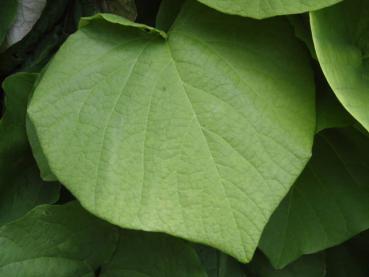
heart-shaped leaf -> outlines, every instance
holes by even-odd
[[[310,157],[315,124],[314,97],[314,84],[307,53],[295,37],[287,21],[282,18],[260,21],[224,15],[195,2],[187,2],[168,34],[112,15],[102,15],[83,21],[81,29],[69,39],[52,61],[36,89],[29,108],[29,116],[51,169],[57,178],[64,183],[89,211],[121,227],[163,232],[216,247],[244,262],[251,258],[268,218],[300,173]]]

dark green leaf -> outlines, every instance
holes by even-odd
[[[90,215],[75,202],[72,202],[68,204],[60,206],[56,205],[54,206],[46,205],[37,207],[20,219],[14,222],[7,224],[0,228],[0,246],[2,253],[0,256],[0,276],[61,276],[65,277],[76,276],[93,276],[92,271],[97,269],[100,265],[107,261],[112,254],[118,238],[118,233],[116,228]]]
[[[247,277],[243,270],[242,265],[233,258],[215,249],[208,247],[200,245],[196,245],[196,249],[203,265],[206,270],[208,277]]]
[[[59,194],[59,185],[55,183],[44,183],[39,176],[39,171],[34,161],[28,144],[25,126],[25,122],[27,102],[29,95],[32,90],[36,75],[24,73],[20,73],[7,78],[2,85],[6,93],[6,100],[5,113],[0,122],[0,205],[0,225],[18,218],[37,205],[45,203],[53,203],[57,201]]]
[[[340,246],[332,248],[327,251],[327,272],[326,277],[346,277],[350,276],[361,277],[365,277],[369,276],[369,265],[368,261],[369,253],[369,232],[366,231]]]
[[[349,0],[332,7],[311,13],[311,25],[314,42],[319,62],[330,85],[336,95],[346,109],[369,131],[369,23],[369,1],[363,0]]]
[[[125,230],[121,230],[118,244],[110,261],[102,267],[101,273],[101,277],[119,277],[123,276],[136,277],[152,276],[199,277],[206,277],[206,274],[202,267],[198,257],[195,251],[189,243],[163,234],[145,232],[141,232]]]
[[[261,240],[260,247],[269,258],[275,267],[280,268],[286,265],[303,254],[316,252],[343,242],[369,227],[369,141],[367,136],[351,128],[346,129],[332,129],[324,131],[318,134],[315,144],[312,159],[290,192],[273,215],[265,229]]]
[[[312,255],[308,255],[304,256],[282,269],[274,269],[265,256],[258,252],[257,252],[252,261],[246,268],[247,268],[246,272],[248,277],[325,277],[326,272],[325,257],[324,253]]]
[[[170,30],[170,28],[173,24],[178,15],[185,0],[162,0],[161,3],[156,19],[156,27],[161,30],[168,31]]]

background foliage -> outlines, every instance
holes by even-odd
[[[0,276],[258,276],[262,277],[287,276],[368,276],[369,180],[369,93],[368,72],[369,2],[365,0],[324,1],[224,0],[58,0],[16,1],[4,0],[0,5],[0,108]]]

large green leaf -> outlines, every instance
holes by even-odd
[[[37,205],[45,203],[54,203],[59,198],[59,184],[55,183],[45,183],[39,178],[40,173],[33,159],[27,140],[25,124],[27,101],[37,75],[33,74],[20,73],[8,77],[3,83],[3,87],[6,94],[5,113],[0,122],[0,208],[0,225],[18,218]]]
[[[260,21],[224,15],[191,1],[185,5],[169,34],[110,15],[102,15],[82,22],[82,28],[67,41],[52,61],[40,82],[31,101],[29,115],[52,171],[91,212],[122,227],[164,232],[218,248],[244,262],[250,260],[268,218],[302,170],[310,156],[315,124],[313,79],[306,52],[295,38],[289,24],[282,18]]]
[[[340,243],[346,240],[369,227],[369,142],[367,136],[351,128],[346,129],[332,129],[319,133],[317,137],[312,159],[288,195],[273,215],[266,227],[260,245],[275,267],[279,268],[298,258],[302,254],[312,253]]]
[[[343,0],[339,0],[269,0],[198,0],[198,1],[222,12],[232,14],[255,18],[260,19],[279,15],[292,14],[303,13],[309,11],[317,10],[332,5]]]
[[[2,44],[10,27],[15,19],[17,10],[17,5],[18,5],[17,1],[13,0],[2,0],[1,2],[0,15],[0,48]]]
[[[316,51],[320,64],[329,83],[338,98],[344,106],[368,131],[369,129],[369,59],[369,2],[361,0],[349,0],[337,5],[311,14],[311,24]]]
[[[118,277],[125,276],[133,277],[154,276],[199,277],[206,277],[206,274],[195,251],[190,244],[181,240],[162,234],[135,231],[121,230],[118,244],[110,261],[102,267],[101,273],[101,277]]]
[[[2,253],[0,256],[0,276],[61,276],[65,277],[74,276],[94,276],[93,271],[97,269],[100,265],[107,261],[112,254],[118,239],[118,233],[115,227],[104,222],[94,217],[81,208],[75,201],[68,204],[60,206],[54,206],[46,205],[37,207],[20,219],[14,222],[7,224],[0,228],[0,246]]]

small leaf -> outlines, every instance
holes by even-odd
[[[118,244],[110,261],[102,267],[101,273],[101,277],[140,276],[168,276],[185,277],[189,276],[194,277],[206,277],[207,275],[203,269],[196,253],[189,243],[166,235],[146,232],[141,232],[125,230],[121,230]]]
[[[280,268],[286,265],[303,254],[313,253],[341,243],[362,231],[369,228],[369,141],[367,136],[352,128],[346,129],[329,129],[318,134],[315,144],[312,159],[296,183],[271,218],[264,231],[260,244],[261,248],[275,267]]]
[[[329,83],[334,92],[345,108],[369,131],[369,38],[368,34],[369,26],[369,2],[360,0],[345,1],[335,6],[319,11],[311,13],[311,25],[315,47],[320,64]]]
[[[121,227],[162,232],[216,247],[244,262],[251,258],[267,220],[302,170],[310,157],[315,126],[314,85],[308,55],[294,36],[288,22],[283,18],[259,21],[221,14],[192,1],[186,3],[168,35],[145,25],[130,22],[121,17],[105,14],[81,21],[80,30],[67,41],[49,65],[34,94],[29,107],[29,116],[52,172],[81,202],[89,211]],[[215,22],[223,22],[218,28],[214,28]]]

